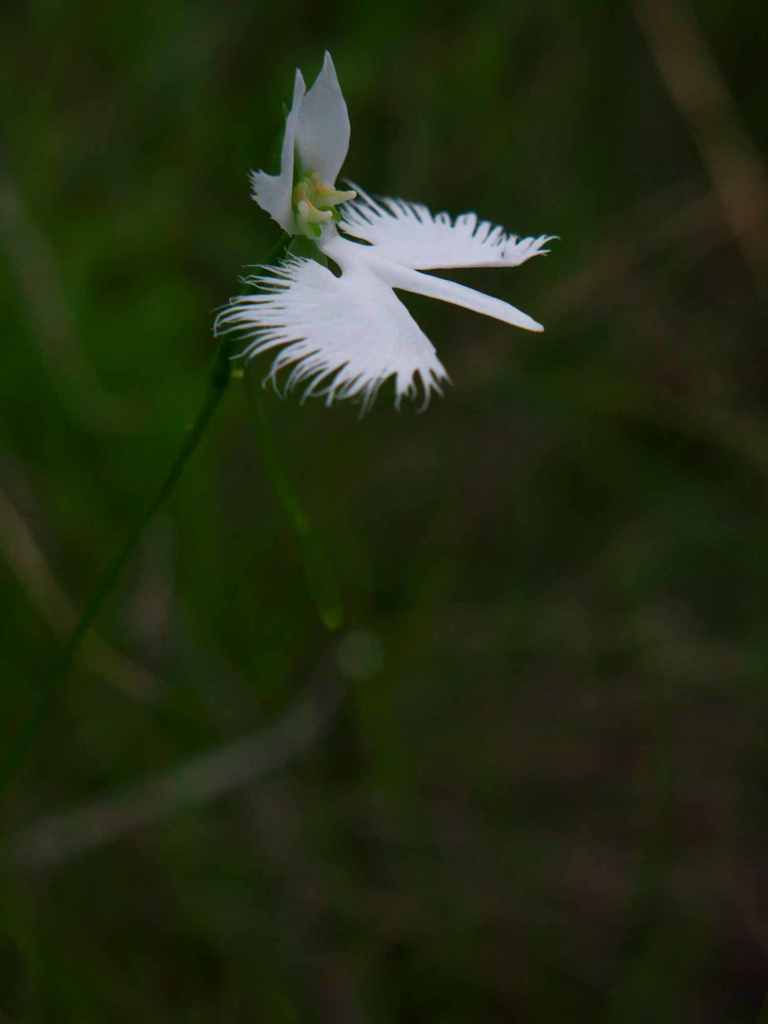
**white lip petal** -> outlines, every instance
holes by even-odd
[[[315,261],[291,257],[276,267],[265,267],[263,273],[247,282],[259,291],[233,299],[217,318],[216,332],[242,331],[248,340],[242,354],[251,357],[279,348],[267,378],[276,384],[279,371],[289,371],[283,387],[287,391],[304,383],[304,396],[324,396],[328,405],[335,399],[362,398],[364,411],[371,405],[382,382],[394,375],[397,405],[404,397],[415,397],[420,389],[426,406],[432,391],[441,392],[440,383],[449,379],[432,345],[389,286],[362,263],[338,277]]]
[[[286,120],[281,156],[281,166],[278,175],[270,175],[262,171],[251,172],[252,197],[288,234],[294,233],[294,217],[292,209],[292,199],[294,168],[294,153],[299,120],[306,91],[305,83],[301,72],[297,69],[295,76],[293,96],[291,109]]]
[[[446,213],[433,214],[425,205],[389,198],[373,198],[353,182],[349,184],[358,192],[358,199],[343,205],[341,228],[345,233],[375,245],[379,256],[390,261],[418,270],[469,267],[516,267],[534,256],[547,252],[544,246],[556,236],[549,235],[521,238],[507,233],[500,227],[479,219],[475,213],[469,212],[452,218]]]
[[[303,171],[316,172],[323,181],[330,185],[334,184],[348,152],[350,137],[350,125],[347,106],[342,93],[331,56],[326,51],[322,70],[303,100],[297,123],[296,144]]]

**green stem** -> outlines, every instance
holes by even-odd
[[[312,523],[286,473],[275,442],[273,431],[260,394],[248,378],[248,392],[257,413],[260,428],[259,433],[265,469],[277,498],[295,533],[301,553],[309,593],[326,628],[332,631],[338,630],[344,622],[344,613],[339,586],[332,563],[322,542],[316,536]],[[326,266],[327,260],[310,240],[300,237],[281,239],[270,255],[267,263],[277,262],[289,253],[300,257],[317,259]]]
[[[26,758],[35,736],[47,719],[53,707],[60,685],[68,673],[83,642],[108,596],[137,547],[146,528],[174,489],[188,461],[197,448],[230,382],[232,373],[231,350],[229,345],[223,343],[219,346],[211,374],[206,398],[177,455],[159,489],[123,545],[104,568],[95,588],[63,650],[58,664],[42,687],[29,717],[10,744],[0,764],[0,792],[6,787]]]
[[[301,553],[309,594],[325,627],[331,631],[337,631],[344,623],[344,613],[339,586],[333,564],[329,557],[324,543],[317,533],[309,515],[303,506],[283,467],[263,400],[257,389],[249,382],[249,395],[257,413],[260,428],[259,435],[265,470],[277,498],[295,534]]]

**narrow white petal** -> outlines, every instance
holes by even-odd
[[[547,252],[544,246],[556,236],[549,235],[521,238],[508,234],[500,227],[479,219],[475,213],[464,213],[453,219],[446,213],[433,214],[425,205],[389,198],[375,199],[352,182],[359,199],[345,204],[341,209],[343,216],[340,226],[346,233],[375,245],[381,257],[414,269],[446,269],[462,267],[498,267],[517,266],[534,256]]]
[[[301,72],[297,69],[295,77],[292,106],[286,120],[281,156],[281,166],[278,175],[270,175],[262,171],[252,172],[251,176],[252,196],[261,208],[271,215],[276,222],[289,234],[294,233],[294,218],[292,210],[292,196],[294,172],[294,155],[298,125],[305,97],[306,87]]]
[[[420,387],[425,405],[432,391],[438,392],[447,375],[433,347],[392,290],[362,263],[338,277],[315,261],[291,257],[282,264],[268,268],[248,282],[258,291],[235,298],[217,319],[216,330],[219,334],[231,331],[242,331],[248,340],[243,355],[254,356],[273,349],[279,349],[267,378],[276,384],[280,370],[288,370],[284,385],[286,391],[304,383],[304,395],[324,395],[328,405],[335,399],[361,398],[364,410],[369,407],[383,381],[394,375],[397,405],[403,396],[415,397]]]
[[[508,303],[463,285],[414,270],[408,267],[382,258],[380,246],[366,246],[350,241],[337,234],[330,236],[321,243],[322,250],[341,266],[345,273],[366,264],[374,275],[389,286],[451,303],[494,318],[511,325],[532,331],[540,332],[544,330],[543,326],[522,311]]]
[[[347,108],[330,54],[326,52],[322,69],[303,101],[298,120],[296,139],[297,148],[303,171],[316,172],[323,181],[330,185],[334,184],[346,157],[350,138],[350,124]]]
[[[381,266],[381,275],[392,287],[448,302],[526,330],[541,332],[544,327],[525,313],[508,303],[466,286],[394,264]]]

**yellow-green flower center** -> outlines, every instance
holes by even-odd
[[[337,219],[336,206],[356,197],[355,191],[340,191],[322,181],[316,171],[298,180],[293,191],[293,205],[299,232],[312,239],[318,239],[322,232],[322,225]]]

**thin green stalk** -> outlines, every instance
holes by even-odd
[[[306,511],[285,470],[260,393],[247,378],[249,395],[255,408],[259,422],[259,438],[266,472],[276,496],[295,534],[301,552],[308,590],[323,623],[329,631],[339,630],[344,622],[344,612],[338,580],[324,543],[318,536]],[[267,262],[274,263],[289,253],[307,258],[313,258],[327,266],[327,260],[309,240],[301,237],[285,237],[275,246]]]
[[[231,380],[232,366],[230,345],[222,343],[219,347],[212,370],[205,400],[178,453],[159,489],[123,545],[105,567],[92,594],[67,642],[55,667],[41,688],[29,717],[11,741],[0,764],[0,791],[4,790],[23,763],[32,745],[34,738],[47,719],[52,709],[61,684],[67,675],[82,644],[108,596],[134,552],[146,528],[172,492],[190,458],[197,448]]]
[[[338,580],[324,541],[317,533],[307,512],[304,508],[284,469],[275,440],[271,424],[258,389],[250,383],[249,392],[259,420],[259,436],[265,469],[275,494],[295,534],[301,553],[308,590],[323,624],[330,631],[338,630],[344,624],[344,612]]]

